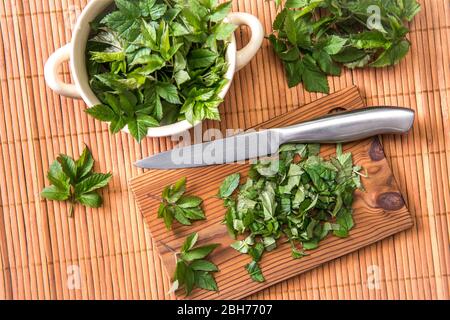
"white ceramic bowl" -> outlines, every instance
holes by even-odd
[[[90,22],[106,10],[109,6],[113,4],[113,0],[91,0],[85,8],[78,19],[73,34],[71,42],[53,53],[45,64],[45,78],[47,83],[50,88],[60,95],[84,100],[88,107],[91,107],[100,103],[100,102],[90,87],[85,58],[85,51],[90,32]],[[252,35],[248,44],[240,50],[237,50],[235,36],[233,35],[230,41],[226,54],[226,59],[229,65],[229,68],[225,76],[229,81],[220,93],[220,97],[224,98],[230,87],[234,74],[250,62],[261,46],[264,38],[264,31],[261,23],[255,16],[245,13],[231,13],[227,18],[229,22],[238,25],[245,25],[249,26]],[[187,120],[168,125],[148,129],[147,137],[161,137],[179,134],[193,127]],[[69,59],[72,78],[74,82],[73,84],[64,83],[58,76],[58,70],[61,64]],[[126,126],[123,130],[128,133],[128,129]]]

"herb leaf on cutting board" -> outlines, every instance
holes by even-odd
[[[88,147],[86,147],[77,161],[67,155],[61,154],[51,165],[48,172],[47,177],[52,184],[42,190],[41,196],[46,199],[58,201],[70,201],[70,211],[69,215],[73,217],[74,205],[78,203],[85,206],[93,208],[99,208],[102,204],[102,199],[97,190],[107,186],[112,176],[111,174],[93,173],[94,160]]]
[[[173,292],[184,288],[186,296],[190,295],[193,289],[199,288],[211,291],[217,291],[218,289],[215,279],[212,273],[219,271],[216,265],[206,259],[210,253],[216,249],[220,244],[211,244],[199,247],[195,247],[199,237],[198,233],[194,233],[187,237],[181,249],[181,253],[177,255],[177,263],[175,273],[173,277],[173,282],[171,291]]]
[[[88,42],[87,51],[88,69],[91,88],[102,103],[86,110],[88,114],[101,121],[110,122],[110,132],[116,133],[126,126],[134,138],[139,142],[145,137],[149,128],[170,124],[186,119],[191,123],[204,119],[221,120],[218,107],[223,100],[218,95],[227,82],[224,76],[228,68],[225,56],[229,38],[237,27],[224,21],[231,8],[231,1],[218,5],[216,1],[190,0],[115,0],[116,9],[100,17],[92,23],[93,34]]]
[[[203,200],[196,196],[185,195],[186,189],[186,184],[187,180],[184,176],[174,184],[165,187],[161,195],[162,199],[158,212],[158,218],[163,218],[167,230],[171,230],[174,219],[183,225],[191,225],[193,221],[202,220],[206,219],[203,209],[201,207]]]
[[[306,91],[329,93],[327,75],[339,76],[343,66],[351,69],[369,66],[374,67],[384,67],[394,65],[406,56],[410,48],[410,42],[406,39],[409,29],[405,26],[405,22],[410,22],[420,10],[420,6],[416,0],[275,0],[279,12],[273,23],[273,33],[268,37],[274,50],[283,63],[289,87],[293,87],[303,82]]]
[[[251,166],[247,180],[239,186],[240,174],[234,174],[226,178],[220,187],[219,195],[223,200],[227,210],[224,221],[229,233],[233,238],[244,235],[244,239],[235,241],[230,247],[244,254],[249,254],[252,260],[245,268],[253,280],[259,282],[265,281],[259,263],[264,253],[276,249],[278,240],[283,237],[291,244],[292,256],[296,260],[307,255],[307,251],[317,248],[320,242],[331,233],[338,237],[347,237],[354,225],[352,212],[353,194],[356,189],[363,189],[361,183],[361,167],[353,165],[352,153],[343,153],[341,144],[337,146],[336,155],[327,160],[319,156],[320,144],[287,144],[280,147],[278,158],[261,160]]]

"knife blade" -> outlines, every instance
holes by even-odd
[[[352,111],[336,113],[287,127],[249,132],[226,138],[200,144],[196,144],[174,149],[170,151],[160,153],[134,163],[137,167],[148,169],[176,169],[198,167],[229,163],[234,163],[275,154],[278,150],[280,145],[287,143],[341,143],[355,141],[381,134],[400,134],[408,132],[413,125],[415,114],[411,109],[396,107],[371,107]]]

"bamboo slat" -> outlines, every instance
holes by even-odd
[[[107,126],[86,116],[84,103],[55,95],[46,87],[43,76],[44,62],[55,49],[69,42],[75,18],[87,4],[87,0],[2,0],[0,4],[0,203],[0,299],[168,299],[169,284],[155,250],[155,246],[128,189],[127,180],[144,173],[131,165],[134,161],[148,155],[169,149],[173,146],[169,139],[147,139],[139,146],[126,134],[110,135]],[[450,293],[450,171],[450,126],[449,111],[450,77],[449,41],[450,35],[450,7],[447,0],[421,0],[422,10],[411,25],[411,52],[398,66],[379,70],[368,69],[344,72],[341,77],[329,78],[332,92],[357,84],[368,105],[394,104],[408,106],[417,112],[417,120],[411,134],[406,137],[384,136],[383,143],[387,158],[414,220],[413,228],[269,288],[248,298],[301,299],[450,299]],[[206,121],[205,128],[248,128],[295,109],[317,99],[323,95],[305,92],[301,86],[291,89],[287,88],[280,63],[274,56],[270,45],[266,42],[252,63],[238,74],[221,111],[223,122]],[[45,176],[48,166],[61,152],[78,156],[85,143],[90,146],[96,160],[96,170],[114,172],[114,179],[104,192],[105,206],[99,210],[87,210],[77,206],[74,220],[67,218],[67,205],[42,200],[38,194],[48,182]],[[273,3],[261,0],[233,0],[233,10],[249,12],[259,17],[268,33],[276,12]],[[371,289],[367,285],[373,270],[378,271],[379,287]],[[244,28],[237,36],[240,46],[248,40],[248,33]],[[66,65],[60,72],[68,82],[70,76]],[[73,280],[79,270],[80,288]]]

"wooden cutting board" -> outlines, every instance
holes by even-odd
[[[367,170],[369,177],[362,180],[366,192],[357,191],[355,195],[354,208],[355,227],[346,240],[331,236],[321,242],[318,249],[309,252],[309,256],[293,261],[289,244],[280,245],[277,249],[264,255],[261,265],[266,282],[262,283],[252,282],[243,266],[251,260],[249,256],[241,254],[228,246],[234,241],[229,237],[226,228],[222,223],[225,211],[222,201],[215,197],[224,178],[230,174],[240,172],[245,179],[249,165],[245,164],[236,164],[177,170],[151,170],[130,181],[131,188],[157,247],[168,275],[172,276],[175,266],[175,253],[179,250],[185,238],[194,231],[199,233],[199,245],[210,243],[220,243],[220,247],[214,251],[210,258],[221,270],[215,274],[220,292],[212,292],[201,290],[194,291],[190,298],[195,299],[238,299],[243,298],[260,290],[316,267],[321,264],[359,249],[412,226],[413,221],[386,160],[380,140],[376,137],[362,141],[344,145],[344,150],[353,153],[355,163],[362,166]],[[157,219],[158,200],[164,187],[177,181],[182,177],[187,177],[187,193],[199,196],[204,199],[203,207],[208,220],[197,222],[188,227],[175,223],[172,231],[166,231],[162,219]],[[363,102],[356,87],[351,87],[318,100],[260,125],[255,129],[286,126],[329,113],[337,108],[352,109],[363,107]],[[323,145],[321,153],[325,158],[335,152],[335,146]]]

